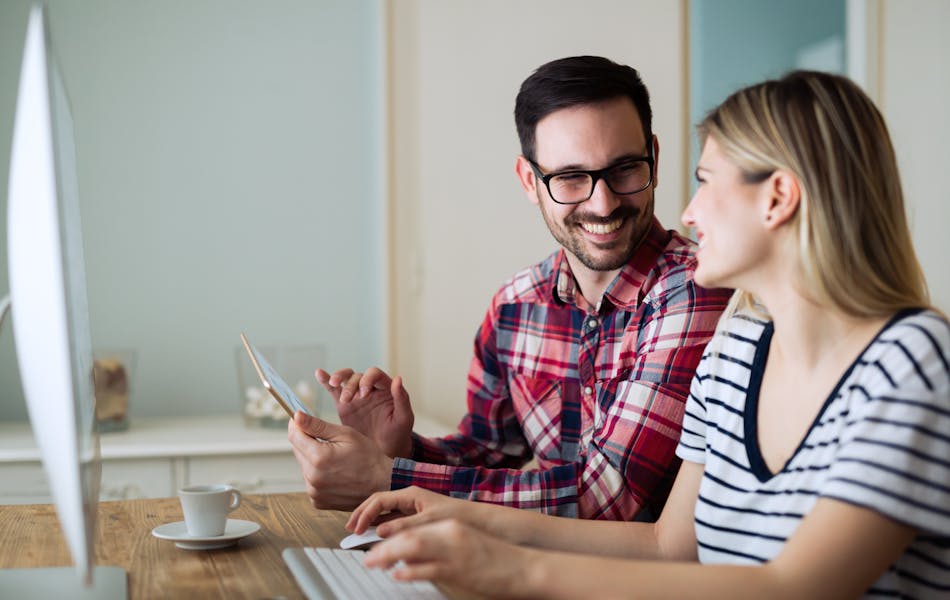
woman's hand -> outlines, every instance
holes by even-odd
[[[541,555],[538,551],[511,545],[456,519],[450,519],[406,529],[373,547],[364,558],[367,567],[390,568],[402,561],[391,573],[395,579],[404,581],[422,579],[469,591],[492,598],[533,596],[532,587],[537,580],[529,571],[536,562],[531,558],[532,554]]]
[[[345,526],[347,530],[357,533],[362,533],[371,525],[378,522],[377,533],[383,537],[388,537],[400,532],[423,524],[445,519],[451,519],[472,524],[477,522],[478,514],[485,511],[486,506],[477,503],[445,496],[417,487],[408,487],[400,490],[374,493],[353,511]]]

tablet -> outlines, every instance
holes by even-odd
[[[248,340],[242,332],[240,337],[255,369],[264,386],[292,419],[295,411],[300,411],[311,416],[310,411],[300,400],[290,387],[264,357]]]

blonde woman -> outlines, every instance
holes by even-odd
[[[390,537],[368,553],[367,565],[387,567],[402,559],[397,577],[431,579],[492,597],[565,597],[840,598],[890,596],[926,598],[950,595],[950,327],[945,317],[929,306],[925,283],[912,247],[894,153],[882,116],[860,89],[844,77],[796,71],[783,78],[740,90],[707,116],[698,129],[704,149],[696,172],[700,187],[682,217],[699,241],[697,280],[703,286],[737,288],[734,307],[707,348],[692,385],[678,455],[684,460],[666,507],[656,524],[575,520],[459,500],[413,488],[376,494],[354,511],[347,527],[360,532],[388,511],[405,515],[378,525],[379,534]]]

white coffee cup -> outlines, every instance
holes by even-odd
[[[179,489],[179,497],[182,507],[187,531],[189,535],[197,537],[212,537],[224,535],[228,514],[241,505],[242,496],[238,490],[228,485],[194,485]]]

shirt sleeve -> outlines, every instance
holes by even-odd
[[[925,532],[943,537],[950,536],[950,383],[950,329],[946,321],[931,313],[921,313],[889,328],[874,346],[881,351],[875,356],[867,356],[866,376],[858,382],[858,400],[851,406],[846,427],[841,436],[841,449],[829,473],[822,495],[869,508]]]
[[[496,315],[498,305],[502,300],[496,295],[476,336],[474,353],[467,379],[468,411],[459,426],[457,434],[439,438],[425,438],[414,433],[411,459],[396,459],[391,484],[392,489],[416,485],[453,496],[475,498],[475,489],[479,484],[484,489],[503,489],[519,473],[518,469],[532,457],[532,451],[523,433],[510,399],[507,387],[507,378],[497,357]]]
[[[434,440],[415,437],[414,460],[396,459],[392,480],[393,490],[413,484],[458,497],[536,510],[563,516],[619,520],[632,520],[645,506],[651,508],[652,517],[657,516],[674,477],[678,460],[675,455],[685,401],[695,368],[728,299],[728,292],[701,289],[690,281],[653,303],[646,303],[640,317],[638,355],[627,377],[605,393],[602,403],[610,408],[600,417],[588,448],[577,461],[547,469],[519,470],[531,453],[505,391],[505,380],[494,359],[490,317],[483,326],[469,378],[469,413],[456,436]]]
[[[475,348],[467,379],[467,395],[468,409],[458,428],[458,433],[443,438],[427,438],[413,434],[413,449],[411,458],[420,463],[434,463],[455,466],[478,466],[492,468],[520,468],[532,457],[532,450],[524,435],[508,391],[506,374],[497,356],[495,314],[494,305],[489,311],[476,337]]]

